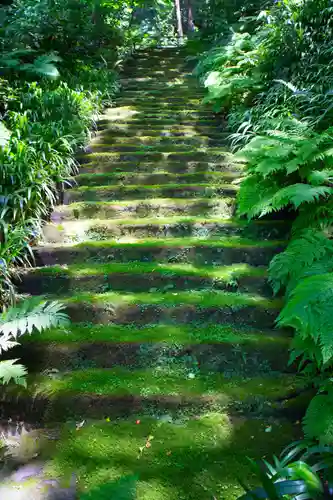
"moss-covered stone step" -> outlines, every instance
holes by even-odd
[[[195,106],[199,107],[202,105],[203,97],[205,96],[195,97],[190,98],[180,96],[177,94],[170,94],[164,97],[157,95],[143,94],[141,97],[138,92],[135,102],[133,96],[127,97],[125,93],[121,95],[115,99],[115,106],[135,106],[139,107],[143,104],[144,105],[150,105],[153,107],[160,105],[163,107],[169,107],[169,105],[181,106],[186,109],[187,108],[191,108]]]
[[[42,265],[53,265],[68,262],[105,262],[112,260],[120,262],[132,262],[130,261],[191,264],[196,266],[209,265],[230,265],[240,263],[246,263],[253,266],[268,265],[273,256],[284,248],[283,242],[274,241],[255,241],[229,236],[216,239],[210,238],[187,238],[183,237],[158,239],[146,238],[142,240],[124,238],[124,242],[120,240],[100,241],[85,241],[72,245],[48,245],[37,247],[38,262]]]
[[[106,119],[110,121],[131,121],[134,119],[138,120],[157,119],[168,119],[172,118],[175,120],[183,118],[195,120],[205,120],[212,121],[212,117],[209,111],[190,108],[186,109],[182,108],[177,109],[159,108],[150,108],[150,106],[143,108],[136,106],[122,106],[124,107],[110,108],[104,112],[99,121]]]
[[[78,155],[77,158],[82,164],[87,163],[95,163],[96,167],[101,163],[106,162],[117,162],[121,161],[130,162],[175,162],[173,161],[195,162],[220,163],[224,161],[239,165],[242,162],[237,162],[224,148],[214,149],[206,148],[206,150],[184,151],[162,152],[158,152],[145,149],[141,151],[123,152],[103,152],[87,153]]]
[[[81,163],[79,172],[82,174],[97,174],[106,173],[123,174],[131,171],[131,175],[149,173],[153,174],[163,172],[174,174],[192,174],[204,172],[208,173],[217,172],[227,175],[232,174],[236,177],[242,175],[245,166],[241,163],[234,162],[232,157],[226,155],[216,162],[194,161],[168,160],[168,158],[164,158],[154,161],[138,156],[130,161],[118,161],[113,155],[109,156],[98,156],[94,155],[92,161],[85,163]]]
[[[149,74],[143,77],[143,66],[135,68],[130,68],[126,71],[122,72],[120,80],[121,84],[124,82],[125,84],[132,81],[143,82],[153,82],[159,83],[162,81],[167,82],[172,81],[175,79],[186,79],[192,77],[191,73],[185,68],[181,67],[169,69],[164,69],[156,67],[149,70]]]
[[[97,186],[93,187],[87,186],[82,186],[66,191],[64,197],[64,203],[72,203],[84,201],[90,202],[95,201],[129,200],[137,200],[141,199],[146,200],[159,197],[166,198],[206,198],[213,198],[219,196],[228,196],[226,197],[236,196],[238,190],[238,186],[231,184],[217,184],[203,183],[201,184],[183,184],[147,185],[121,185]]]
[[[211,290],[196,290],[194,291],[185,291],[137,293],[108,292],[96,294],[84,293],[62,299],[72,320],[76,322],[89,322],[105,324],[112,322],[116,324],[134,324],[141,325],[159,322],[184,323],[208,321],[224,324],[247,325],[263,329],[273,328],[282,304],[281,300],[275,299],[268,299],[260,295]]]
[[[138,141],[142,140],[148,142],[163,140],[173,141],[177,144],[181,144],[182,139],[188,141],[193,140],[201,140],[201,144],[209,143],[209,141],[213,141],[217,142],[219,139],[222,143],[227,140],[229,134],[224,132],[222,128],[217,127],[214,129],[207,127],[203,127],[175,125],[171,125],[170,127],[162,126],[157,126],[155,129],[150,127],[145,130],[142,130],[142,126],[132,126],[129,124],[116,123],[115,125],[106,126],[103,130],[98,131],[93,139],[93,142],[100,141],[105,138],[117,140],[119,142],[128,142],[128,137]]]
[[[126,124],[129,126],[141,126],[141,128],[150,128],[154,129],[160,126],[169,127],[167,126],[174,125],[193,126],[200,127],[204,126],[209,127],[213,127],[216,122],[215,117],[206,118],[184,115],[175,116],[172,114],[166,115],[158,115],[156,114],[148,116],[142,113],[130,117],[124,118],[116,117],[112,120],[107,118],[101,118],[97,123],[97,130],[103,130],[111,125]]]
[[[188,372],[171,368],[161,369],[130,370],[120,367],[111,369],[83,369],[67,373],[59,373],[57,377],[31,377],[28,390],[23,392],[45,396],[44,409],[55,419],[77,418],[80,414],[80,419],[109,417],[134,413],[147,408],[157,406],[162,411],[169,407],[175,409],[193,405],[197,407],[214,406],[221,410],[238,411],[250,414],[253,401],[259,400],[263,409],[271,413],[270,406],[279,400],[287,399],[292,392],[304,386],[304,379],[293,375],[275,374],[244,378],[240,376],[228,377],[223,373],[201,374],[190,376],[192,372]]]
[[[208,136],[201,135],[189,136],[183,135],[173,136],[163,135],[163,132],[158,136],[139,136],[132,133],[132,135],[125,135],[123,138],[118,132],[117,136],[113,131],[104,131],[98,133],[96,137],[94,137],[89,146],[93,149],[111,150],[115,147],[118,148],[119,146],[129,148],[142,149],[146,147],[156,148],[158,150],[162,149],[167,151],[175,149],[199,148],[209,146],[217,148],[227,138],[221,134],[217,135],[213,138]]]
[[[193,125],[183,125],[182,123],[178,123],[167,125],[161,125],[157,124],[153,127],[145,128],[143,129],[142,124],[122,123],[114,123],[106,121],[105,126],[99,125],[100,132],[96,132],[98,136],[104,136],[115,137],[122,136],[133,137],[133,135],[137,137],[145,136],[152,137],[197,137],[201,135],[207,136],[215,139],[216,138],[220,137],[224,140],[227,136],[222,126],[217,123],[214,127],[205,126],[195,122]]]
[[[122,89],[121,96],[125,98],[133,98],[132,104],[135,103],[135,98],[139,97],[150,96],[160,98],[163,100],[163,98],[174,97],[186,99],[188,98],[197,99],[203,99],[205,96],[205,91],[201,88],[195,88],[185,87],[174,89],[176,88],[168,88],[144,89],[138,89],[137,87],[132,89]]]
[[[182,153],[188,152],[192,153],[199,152],[197,153],[204,152],[208,153],[210,148],[210,144],[204,143],[195,145],[188,141],[184,140],[180,144],[170,141],[159,141],[148,143],[144,143],[140,144],[140,141],[131,141],[131,138],[126,138],[128,139],[126,143],[118,143],[114,142],[110,139],[105,138],[103,142],[97,141],[92,142],[89,146],[89,151],[95,153],[106,152],[133,153],[133,154],[140,153],[172,153],[178,153],[179,151]],[[221,140],[214,144],[219,147]]]
[[[116,107],[111,109],[114,111],[118,109],[130,109],[134,111],[149,113],[152,112],[165,114],[163,113],[184,112],[188,111],[191,112],[204,112],[209,110],[208,106],[196,99],[189,102],[185,99],[179,100],[181,99],[176,100],[172,99],[164,100],[159,99],[151,100],[150,101],[143,97],[134,102],[129,99],[119,99],[116,103]]]
[[[192,199],[194,200],[183,199],[157,198],[159,199],[107,202],[86,202],[57,206],[51,215],[51,221],[55,223],[60,223],[66,220],[75,220],[84,218],[101,219],[129,218],[133,216],[141,218],[152,216],[167,216],[176,215],[218,217],[225,219],[233,216],[235,211],[235,202],[234,198],[218,198]]]
[[[180,72],[174,76],[169,75],[151,76],[141,76],[125,78],[120,78],[119,82],[122,87],[126,89],[139,89],[146,90],[165,89],[163,88],[177,90],[177,88],[184,88],[187,90],[190,86],[194,89],[198,88],[197,82],[194,76],[190,73],[184,73]]]
[[[126,474],[133,477],[138,477],[136,488],[138,500],[164,499],[173,500],[181,499],[194,500],[212,495],[225,500],[233,500],[245,493],[237,479],[252,485],[253,473],[250,462],[245,457],[258,461],[264,456],[279,455],[280,451],[288,444],[299,438],[299,434],[290,422],[279,420],[263,418],[254,419],[238,418],[233,419],[226,414],[207,413],[196,418],[189,418],[184,415],[173,420],[169,412],[157,416],[137,414],[136,418],[130,417],[119,420],[99,422],[87,422],[78,432],[73,423],[64,429],[56,451],[52,455],[48,468],[52,478],[60,472],[69,478],[73,470],[80,471],[78,478],[78,488],[80,492],[89,493],[96,498],[101,498],[102,493],[98,493],[98,486],[120,479]],[[151,443],[147,446],[147,438],[151,436]]]
[[[197,290],[203,289],[240,291],[250,293],[254,293],[271,296],[272,292],[267,282],[266,268],[260,267],[252,267],[246,264],[236,264],[228,266],[194,266],[190,264],[129,262],[125,263],[113,263],[61,266],[57,265],[25,270],[19,273],[19,280],[17,284],[19,292],[34,295],[41,295],[45,293],[52,293],[58,296],[65,294],[86,291],[97,293],[110,290],[140,292],[144,291]]]
[[[286,332],[260,331],[248,328],[236,329],[231,326],[203,323],[199,324],[177,326],[165,324],[149,325],[140,328],[133,325],[96,325],[78,324],[66,329],[48,331],[46,335],[34,334],[23,341],[23,348],[12,351],[13,356],[20,358],[30,373],[43,371],[49,368],[65,371],[91,367],[108,368],[123,366],[138,369],[173,364],[185,369],[190,369],[205,374],[213,372],[223,372],[232,376],[238,374],[245,377],[268,374],[273,371],[288,372],[288,364],[290,337]]]
[[[114,171],[101,173],[97,172],[80,174],[74,177],[75,185],[93,187],[115,185],[121,184],[126,186],[131,185],[137,185],[152,186],[161,184],[165,185],[174,184],[184,184],[186,185],[198,183],[212,182],[214,184],[230,184],[241,175],[237,172],[213,171],[205,170],[192,173],[174,173],[163,170],[150,173],[141,173],[136,170],[131,172],[122,172]]]
[[[262,240],[283,239],[289,236],[290,224],[283,221],[274,222],[270,221],[253,221],[249,223],[243,220],[225,220],[217,218],[189,217],[174,216],[165,218],[113,219],[109,220],[87,219],[82,219],[78,221],[68,221],[61,224],[47,223],[43,228],[43,243],[70,243],[93,240],[102,241],[115,239],[116,240],[126,237],[143,239],[148,238],[169,238],[200,237],[205,239],[230,236],[240,236],[254,240],[258,238]]]

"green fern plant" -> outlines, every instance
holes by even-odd
[[[332,314],[333,302],[333,273],[328,273],[305,277],[290,292],[287,303],[282,310],[278,318],[278,325],[282,327],[291,327],[295,329],[297,335],[300,339],[305,341],[311,339],[320,350],[321,356],[321,360],[318,366],[321,370],[333,362],[333,318]]]
[[[314,229],[309,229],[301,231],[296,237],[292,239],[285,251],[275,256],[271,262],[269,268],[269,280],[273,288],[274,293],[278,293],[281,289],[287,289],[287,296],[303,278],[318,274],[324,274],[333,271],[333,242],[321,231]]]
[[[24,50],[19,50],[3,53],[0,58],[0,70],[3,73],[7,73],[10,71],[19,72],[46,77],[54,79],[59,77],[59,71],[54,63],[59,62],[63,59],[54,53],[36,55],[36,51],[31,49],[26,49]],[[32,61],[27,62],[23,60],[28,58]]]
[[[69,320],[67,315],[64,311],[64,306],[57,301],[47,302],[42,302],[37,298],[32,298],[22,302],[16,306],[10,308],[2,313],[0,317],[0,355],[15,346],[19,344],[18,339],[25,334],[30,334],[36,331],[41,332],[52,327],[59,327],[68,324]],[[0,383],[6,384],[13,380],[20,385],[26,385],[26,370],[24,366],[17,363],[17,359],[0,361]]]
[[[247,159],[247,176],[241,186],[239,198],[239,215],[247,215],[249,219],[257,216],[261,217],[272,212],[288,207],[299,209],[302,205],[317,202],[331,195],[333,191],[331,185],[331,168],[333,168],[333,149],[331,145],[333,137],[333,127],[321,135],[311,130],[304,134],[293,134],[275,130],[269,131],[264,135],[256,136],[241,150],[235,155]]]
[[[306,437],[310,439],[314,438],[319,440],[322,445],[333,445],[333,417],[332,413],[333,401],[333,388],[329,386],[327,390],[319,390],[319,392],[311,401],[303,420],[303,426]]]

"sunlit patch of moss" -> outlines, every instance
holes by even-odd
[[[201,308],[228,307],[245,307],[249,306],[275,310],[279,310],[283,302],[279,299],[267,299],[259,295],[252,294],[236,293],[217,291],[204,291],[173,292],[161,293],[154,292],[148,293],[123,293],[123,294],[112,292],[101,294],[79,294],[63,300],[69,303],[73,303],[84,302],[94,304],[99,304],[107,303],[122,306],[131,304],[142,305],[160,305],[166,307],[173,307],[183,305],[188,305],[197,306]]]
[[[137,325],[114,325],[72,324],[70,328],[46,330],[42,335],[37,333],[24,337],[23,342],[28,343],[36,342],[41,343],[47,343],[51,342],[57,344],[85,343],[90,342],[99,343],[138,343],[156,342],[171,343],[178,343],[186,345],[211,343],[212,344],[220,343],[232,345],[248,345],[259,348],[287,348],[289,343],[289,337],[284,334],[261,331],[251,328],[238,328],[227,325],[205,323],[201,324],[192,323],[188,325],[184,324],[174,325],[160,323],[141,327]]]
[[[63,267],[61,266],[50,266],[34,269],[29,273],[44,275],[59,275],[77,278],[87,276],[107,275],[115,273],[130,274],[136,274],[153,273],[161,275],[186,276],[194,276],[219,280],[224,281],[228,281],[233,278],[244,277],[265,277],[267,273],[265,268],[259,267],[252,267],[246,264],[236,264],[229,266],[206,266],[200,267],[189,264],[162,264],[156,263],[154,264],[134,261],[127,263],[112,263],[93,265],[82,264]]]
[[[187,376],[182,372],[169,368],[167,372],[153,369],[139,370],[132,370],[119,367],[111,369],[89,369],[73,371],[65,374],[56,379],[37,377],[34,383],[34,387],[37,393],[52,396],[64,396],[70,394],[90,394],[98,396],[138,396],[144,398],[150,397],[165,396],[199,397],[212,396],[220,403],[227,406],[233,401],[242,402],[254,397],[266,398],[267,400],[282,399],[297,388],[304,386],[304,379],[293,375],[258,376],[247,379],[240,377],[225,377],[223,373],[212,373],[208,375],[199,374],[194,377]]]
[[[208,238],[182,237],[181,240],[178,238],[165,238],[161,239],[147,238],[143,240],[138,239],[130,243],[113,241],[92,241],[80,243],[74,246],[74,248],[79,248],[88,246],[95,247],[106,247],[125,248],[129,246],[133,248],[138,247],[144,247],[151,248],[155,247],[168,248],[204,247],[219,248],[268,248],[277,247],[285,244],[285,241],[275,240],[261,240],[257,241],[235,236],[227,236],[229,237],[213,238]]]
[[[200,498],[222,498],[226,500],[234,500],[243,492],[236,478],[253,482],[252,469],[246,457],[258,459],[265,455],[273,453],[278,454],[282,447],[294,438],[296,433],[291,424],[286,422],[238,419],[230,420],[226,414],[207,414],[195,420],[189,420],[183,423],[169,423],[138,415],[137,419],[86,424],[78,433],[69,426],[64,432],[49,467],[50,476],[68,476],[73,470],[77,472],[80,490],[89,491],[99,485],[128,474],[136,474],[140,477],[137,486],[137,500],[196,500]],[[150,442],[150,447],[146,447],[149,436],[153,436]],[[270,425],[272,429],[270,433],[265,432]]]

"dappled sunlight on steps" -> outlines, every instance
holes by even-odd
[[[90,477],[107,468],[120,473],[142,469],[144,478],[140,485],[139,498],[148,500],[158,478],[148,472],[164,465],[170,468],[170,480],[163,483],[164,499],[173,498],[173,480],[181,470],[188,470],[198,495],[193,496],[184,479],[185,494],[176,498],[205,498],[203,493],[211,484],[211,474],[228,493],[223,498],[232,500],[238,488],[233,477],[227,477],[221,468],[232,460],[244,471],[244,453],[261,455],[290,439],[296,429],[283,418],[289,401],[302,387],[303,382],[287,367],[288,331],[275,331],[274,326],[282,301],[272,296],[267,277],[267,266],[273,256],[284,248],[288,225],[281,220],[273,224],[265,221],[248,224],[235,216],[235,201],[244,166],[227,149],[223,127],[209,109],[201,104],[202,93],[190,71],[184,48],[142,52],[125,70],[121,80],[123,87],[114,107],[105,111],[97,126],[98,132],[84,152],[79,153],[80,171],[65,193],[63,204],[55,209],[36,250],[36,268],[22,270],[18,286],[22,293],[56,298],[64,301],[73,323],[67,330],[53,330],[40,337],[33,335],[24,342],[26,362],[31,374],[29,387],[14,394],[19,416],[38,419],[48,426],[61,427],[63,434],[51,465],[55,471],[79,468]],[[192,475],[192,453],[208,472]],[[150,434],[154,434],[150,449],[144,446]],[[10,402],[11,393],[3,395],[3,401]],[[83,422],[79,433],[74,422]],[[237,443],[237,434],[244,436],[241,444]],[[146,449],[138,458],[138,450],[142,446]],[[143,465],[150,452],[152,461]]]

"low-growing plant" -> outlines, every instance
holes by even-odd
[[[260,499],[277,500],[281,499],[306,500],[323,500],[333,497],[333,448],[326,446],[319,446],[315,443],[303,441],[292,444],[282,451],[280,457],[273,456],[273,463],[263,460],[261,466],[251,460],[253,470],[255,474],[262,486],[252,489],[243,483],[242,485],[246,493],[237,499],[239,500],[256,500]]]
[[[31,298],[9,308],[2,313],[0,317],[0,355],[9,350],[15,346],[19,345],[19,338],[24,335],[33,333],[35,331],[41,332],[52,327],[56,327],[65,326],[70,321],[67,315],[64,311],[64,306],[60,303],[56,301],[48,302],[42,302],[37,298]],[[11,359],[9,360],[0,361],[0,383],[7,384],[12,381],[20,385],[26,385],[26,368],[22,365],[17,363],[18,359]]]

